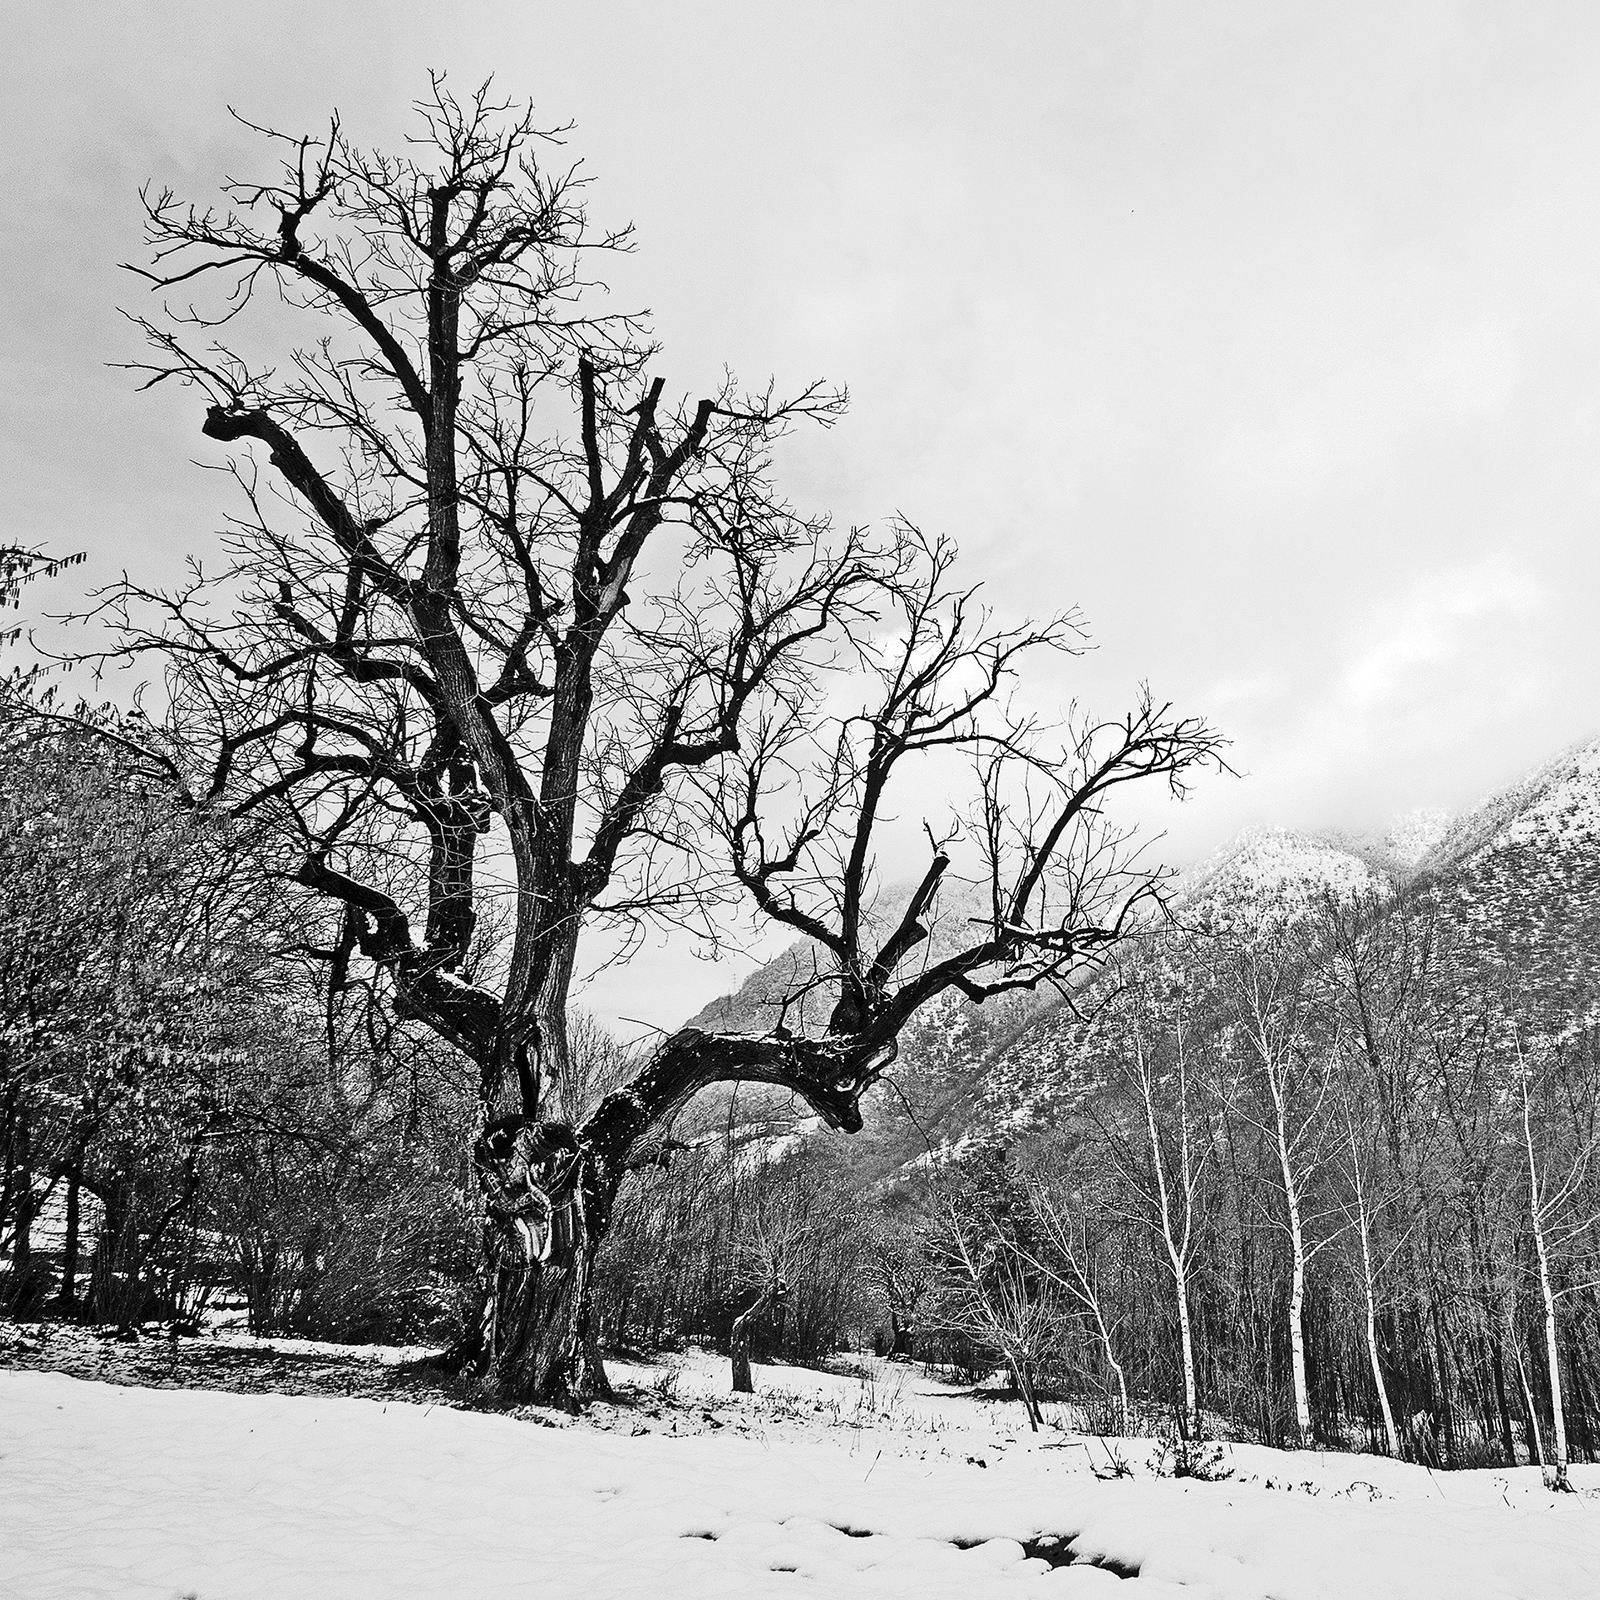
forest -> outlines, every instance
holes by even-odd
[[[1263,888],[1224,871],[1174,898],[1171,920],[1135,939],[1077,995],[1029,1005],[980,1045],[983,1010],[964,1000],[931,1008],[912,1029],[859,1143],[818,1127],[771,1088],[701,1098],[679,1116],[661,1160],[628,1176],[596,1272],[601,1348],[635,1354],[697,1345],[805,1365],[870,1348],[972,1383],[1002,1383],[1036,1422],[1046,1401],[1069,1405],[1093,1431],[1371,1450],[1444,1467],[1594,1459],[1600,1422],[1599,1045],[1582,962],[1549,960],[1585,932],[1580,883],[1543,918],[1479,917],[1457,875],[1358,890],[1307,873]],[[468,1153],[479,1102],[472,1068],[424,1028],[392,1018],[372,984],[318,957],[321,919],[290,895],[263,906],[255,853],[271,839],[180,808],[79,727],[46,732],[26,717],[10,725],[0,766],[4,1080],[4,1296],[11,1317],[195,1328],[217,1307],[240,1307],[252,1331],[338,1341],[452,1344],[479,1304],[479,1188]],[[630,1048],[578,1013],[562,1107],[575,1122],[632,1069]],[[958,1135],[923,1144],[953,1086],[984,1078]]]

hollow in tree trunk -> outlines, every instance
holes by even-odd
[[[491,1125],[477,1143],[475,1155],[486,1202],[485,1249],[489,1287],[482,1353],[488,1390],[498,1398],[575,1407],[588,1400],[613,1398],[599,1353],[592,1304],[593,1268],[608,1223],[616,1181],[603,1177],[604,1163],[593,1148],[582,1145],[566,1125],[514,1116]]]

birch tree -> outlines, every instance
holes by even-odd
[[[1306,1361],[1305,1304],[1310,1261],[1344,1231],[1327,1225],[1338,1209],[1320,1200],[1316,1184],[1328,1162],[1338,1050],[1337,1039],[1318,1039],[1313,1028],[1313,974],[1309,944],[1302,931],[1282,927],[1211,935],[1207,957],[1232,1001],[1232,1061],[1225,1067],[1221,1087],[1228,1110],[1268,1140],[1285,1209],[1276,1222],[1288,1240],[1291,1272],[1288,1317],[1292,1394],[1300,1439],[1310,1439],[1313,1424]]]
[[[1593,1094],[1569,1099],[1569,1108],[1577,1113],[1563,1130],[1552,1126],[1557,1120],[1539,1116],[1541,1091],[1549,1096],[1560,1087],[1561,1046],[1552,1048],[1552,1063],[1540,1074],[1517,1042],[1516,1053],[1521,1142],[1526,1174],[1526,1211],[1533,1247],[1536,1281],[1540,1299],[1552,1413],[1552,1449],[1545,1480],[1558,1491],[1570,1491],[1568,1441],[1556,1311],[1560,1297],[1593,1284],[1569,1282],[1557,1286],[1554,1267],[1600,1218],[1588,1185],[1596,1149],[1600,1142],[1600,1111]]]
[[[1124,1124],[1096,1114],[1115,1172],[1134,1202],[1129,1217],[1155,1235],[1171,1279],[1179,1333],[1179,1350],[1184,1397],[1180,1422],[1186,1438],[1199,1439],[1202,1431],[1192,1323],[1191,1286],[1202,1221],[1201,1190],[1210,1145],[1195,1138],[1199,1112],[1181,1018],[1167,1016],[1159,1004],[1145,1004],[1125,1023],[1113,1015],[1106,1032],[1109,1071],[1126,1094],[1131,1115]]]
[[[1113,1340],[1115,1324],[1107,1320],[1099,1270],[1100,1242],[1093,1234],[1089,1206],[1080,1190],[1064,1206],[1036,1174],[1027,1181],[1026,1190],[1032,1231],[1037,1235],[1038,1247],[1024,1252],[1027,1263],[1054,1283],[1069,1303],[1075,1303],[1091,1322],[1105,1366],[1116,1386],[1121,1436],[1130,1437],[1133,1432],[1132,1411],[1125,1369],[1117,1356]]]
[[[1344,1175],[1347,1184],[1346,1221],[1353,1230],[1358,1250],[1357,1262],[1364,1313],[1364,1342],[1374,1388],[1377,1395],[1388,1455],[1400,1458],[1401,1445],[1381,1359],[1378,1336],[1378,1313],[1386,1298],[1383,1283],[1385,1272],[1405,1240],[1400,1240],[1383,1252],[1375,1238],[1376,1212],[1382,1208],[1383,1197],[1374,1195],[1374,1173],[1378,1165],[1371,1134],[1360,1130],[1361,1121],[1347,1085],[1343,1114],[1348,1160]]]

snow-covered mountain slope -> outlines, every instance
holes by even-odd
[[[1442,914],[1526,997],[1572,1010],[1592,1010],[1600,997],[1600,738],[1576,745],[1459,818],[1419,865],[1419,885],[1436,898]]]
[[[1181,877],[1170,905],[1175,919],[1181,923],[1245,921],[1251,923],[1299,916],[1326,896],[1344,900],[1367,894],[1387,895],[1395,885],[1395,875],[1378,866],[1371,857],[1337,841],[1278,828],[1251,830]]]
[[[1386,828],[1369,832],[1335,830],[1320,836],[1329,844],[1359,858],[1375,870],[1399,882],[1405,882],[1415,876],[1425,858],[1441,841],[1452,824],[1449,814],[1436,809],[1421,808],[1396,817]]]
[[[1326,899],[1345,902],[1368,897],[1384,902],[1393,894],[1400,877],[1376,864],[1369,853],[1357,853],[1338,842],[1280,828],[1253,829],[1180,876],[1169,902],[1171,926],[1156,930],[1131,959],[1176,970],[1183,964],[1186,932],[1198,929],[1262,932],[1307,914]],[[978,1113],[964,1132],[967,1141],[1005,1140],[1052,1123],[1095,1090],[1098,1077],[1086,1058],[1087,1032],[1081,1018],[1068,1006],[1042,1009],[1004,1049],[986,1063]]]
[[[1571,746],[1517,782],[1496,793],[1452,822],[1417,864],[1420,872],[1437,878],[1483,855],[1527,844],[1559,850],[1600,842],[1600,741],[1600,737]]]
[[[1171,899],[1173,928],[1270,927],[1306,913],[1326,899],[1397,904],[1422,896],[1466,947],[1512,967],[1518,982],[1583,1008],[1600,1001],[1600,742],[1600,737],[1574,747],[1452,821],[1441,812],[1411,812],[1381,832],[1310,834],[1277,827],[1250,831],[1178,876]],[[1083,1024],[1055,995],[1022,995],[978,1007],[952,994],[920,1015],[903,1036],[895,1086],[874,1095],[862,1157],[864,1179],[876,1178],[935,1147],[1008,1139],[1024,1129],[1045,1125],[1094,1087],[1082,1060]],[[809,946],[796,945],[694,1020],[704,1026],[761,1028],[776,1020],[778,995],[820,970]],[[965,931],[965,912],[953,899],[930,944],[936,953]],[[815,1001],[807,1023],[825,1020]]]

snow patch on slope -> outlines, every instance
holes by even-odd
[[[1387,892],[1392,885],[1388,876],[1357,855],[1326,840],[1281,828],[1264,828],[1246,833],[1180,878],[1174,907],[1181,919],[1201,915],[1258,922],[1268,918],[1291,917],[1307,909],[1325,893],[1344,900],[1367,892]]]
[[[1436,874],[1454,866],[1471,862],[1488,848],[1534,842],[1546,836],[1553,844],[1578,844],[1600,836],[1600,737],[1570,747],[1514,784],[1494,794],[1457,820],[1420,863],[1422,870]]]

